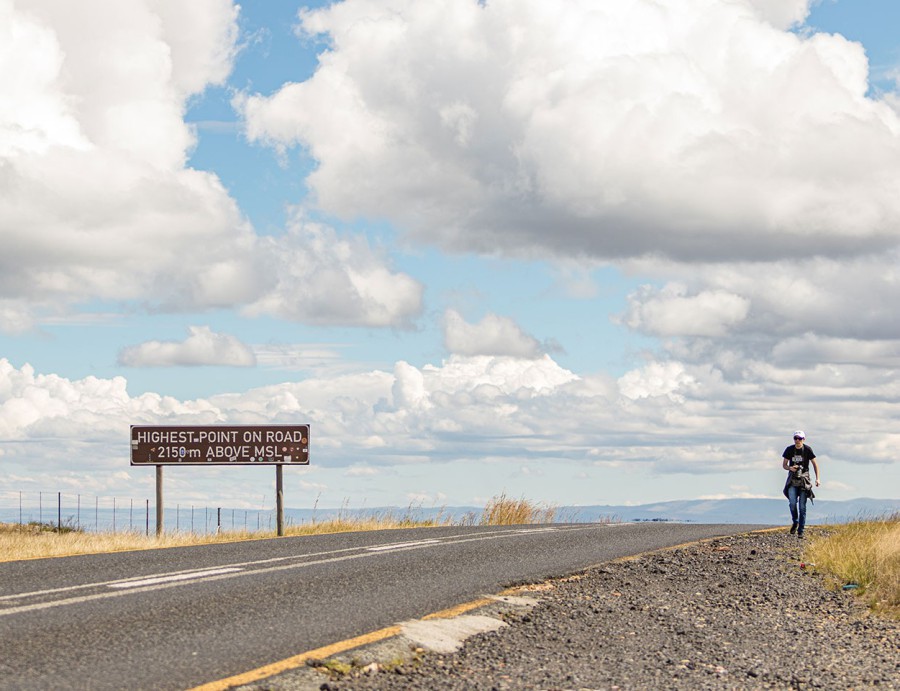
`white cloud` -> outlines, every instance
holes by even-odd
[[[0,200],[0,301],[0,328],[15,333],[31,327],[39,317],[93,299],[134,302],[156,309],[185,311],[246,305],[255,313],[271,313],[284,318],[328,323],[403,326],[418,313],[421,288],[411,277],[392,271],[385,258],[372,251],[364,241],[343,240],[329,229],[317,229],[314,247],[302,246],[313,231],[291,228],[285,235],[261,238],[255,233],[216,175],[185,166],[196,135],[184,119],[188,99],[229,76],[236,50],[238,7],[228,0],[200,0],[188,4],[171,0],[124,0],[113,5],[95,0],[71,4],[37,0],[24,7],[0,0],[0,167],[4,192]],[[319,272],[320,282],[309,281],[311,269]]]
[[[835,338],[821,337],[810,333],[802,336],[786,339],[777,343],[772,350],[773,360],[782,366],[813,367],[823,363],[846,365],[863,365],[889,369],[900,368],[900,340],[868,341],[849,338]]]
[[[559,262],[573,294],[594,295],[579,268],[609,260],[656,283],[631,294],[622,324],[664,340],[659,351],[624,376],[580,376],[562,367],[512,319],[492,314],[472,325],[451,309],[444,318],[447,361],[421,366],[397,361],[392,371],[346,372],[333,348],[317,353],[288,346],[253,346],[258,364],[306,369],[302,380],[188,402],[153,394],[130,396],[124,378],[70,380],[0,360],[0,437],[6,478],[35,477],[36,466],[70,482],[123,466],[122,430],[130,423],[312,422],[317,462],[354,476],[392,464],[534,460],[643,474],[769,472],[773,437],[799,426],[811,430],[824,463],[894,465],[899,434],[898,319],[900,115],[895,94],[870,99],[864,50],[840,37],[787,32],[808,14],[808,0],[630,0],[614,3],[349,0],[300,15],[304,32],[327,34],[331,44],[313,78],[266,95],[239,95],[249,138],[284,151],[299,144],[317,160],[308,184],[320,208],[337,216],[388,219],[415,239],[455,250],[537,256]],[[406,327],[422,312],[424,287],[363,238],[344,235],[295,209],[282,235],[257,235],[216,175],[186,167],[195,132],[183,121],[187,99],[228,76],[236,47],[236,6],[223,0],[59,3],[37,0],[27,7],[0,2],[0,219],[0,328],[17,334],[66,315],[71,304],[96,298],[176,311],[225,307],[312,324]],[[252,363],[253,351],[235,338],[197,326],[184,342],[140,344],[122,353],[123,363]],[[830,487],[864,487],[849,472]]]
[[[758,478],[771,476],[775,485],[782,479],[777,458],[793,428],[805,428],[830,480],[859,489],[858,466],[876,464],[887,472],[897,465],[895,450],[900,438],[896,401],[900,399],[900,379],[888,369],[858,388],[808,369],[746,367],[734,375],[712,364],[651,363],[614,381],[604,377],[579,378],[546,356],[540,360],[457,356],[439,364],[418,368],[399,362],[394,373],[377,371],[323,378],[317,377],[186,402],[153,394],[129,396],[124,378],[71,380],[0,360],[0,435],[8,477],[76,476],[120,470],[128,452],[121,439],[130,424],[270,424],[303,421],[312,425],[315,466],[322,471],[341,468],[341,477],[379,478],[386,467],[455,462],[506,464],[503,473],[525,466],[551,477],[556,467],[593,467],[596,473],[614,472],[652,477],[680,474],[702,478],[721,476],[723,486],[745,484],[753,476],[752,491],[765,491]],[[240,479],[216,478],[218,491],[232,483],[234,496],[241,496]],[[0,489],[16,490],[9,479],[0,478]],[[867,494],[883,494],[883,490],[867,486]]]
[[[70,380],[54,374],[38,374],[29,364],[16,369],[5,359],[0,358],[0,438],[5,442],[29,439],[47,441],[51,446],[68,441],[77,444],[101,440],[105,443],[114,442],[125,426],[155,420],[178,418],[184,421],[195,419],[197,424],[211,424],[220,420],[220,413],[206,401],[182,402],[172,398],[149,393],[134,398],[127,393],[125,377],[102,379],[91,376],[81,380]]]
[[[424,491],[416,492],[407,493],[407,498],[411,505],[428,506],[433,506],[445,502],[447,497],[444,493],[440,492],[435,493]]]
[[[8,107],[0,111],[0,162],[4,170],[4,194],[0,202],[0,232],[5,250],[0,260],[0,295],[10,299],[77,301],[92,297],[127,299],[150,294],[159,302],[176,293],[197,304],[216,297],[198,294],[196,283],[229,260],[221,246],[248,241],[248,233],[235,206],[213,175],[183,168],[187,150],[195,140],[182,119],[185,98],[230,71],[229,53],[212,47],[229,43],[235,12],[226,2],[207,0],[196,8],[220,19],[203,23],[193,45],[174,52],[165,39],[165,18],[154,13],[148,3],[136,1],[117,3],[85,2],[76,7],[49,2],[34,2],[25,10],[2,2],[3,25],[15,42],[0,54],[0,85]],[[191,79],[179,85],[175,74],[180,64],[194,64]],[[166,18],[174,21],[180,12],[174,9]]]
[[[673,362],[666,363],[653,363],[639,370],[634,370],[624,375],[619,380],[620,391],[627,399],[636,399],[665,396],[670,400],[676,402],[684,402],[684,396],[680,391],[694,384],[693,378],[686,372],[685,368],[681,363]]]
[[[804,21],[809,14],[810,8],[817,0],[749,0],[749,4],[757,10],[762,18],[777,27],[785,29]]]
[[[536,339],[526,333],[510,318],[488,313],[478,324],[468,324],[457,311],[450,309],[444,314],[444,336],[445,346],[451,353],[470,356],[477,355],[498,355],[525,358],[540,358],[545,351]]]
[[[385,472],[381,469],[369,466],[352,466],[345,471],[344,474],[349,477],[370,477],[377,476]]]
[[[208,326],[190,326],[187,340],[178,342],[172,341],[151,341],[124,348],[120,353],[118,360],[121,365],[132,367],[208,366],[252,367],[256,365],[256,357],[250,348],[232,335],[213,332]]]
[[[720,290],[716,291],[705,291],[693,296],[686,295],[686,287],[678,284],[670,284],[657,293],[647,289],[631,298],[630,310],[624,321],[629,327],[660,336],[680,335],[697,336],[723,336],[732,327],[745,319],[749,310],[750,302],[747,298]]]
[[[683,261],[762,260],[798,255],[860,253],[897,245],[900,205],[893,183],[900,174],[900,117],[887,103],[866,97],[868,67],[862,46],[835,35],[802,35],[784,30],[807,15],[809,2],[685,0],[672,4],[641,0],[613,3],[515,2],[431,4],[405,0],[350,0],[318,10],[300,12],[304,32],[328,36],[331,44],[310,80],[285,85],[273,95],[246,95],[239,100],[250,139],[283,149],[299,144],[319,162],[307,181],[322,208],[341,216],[389,217],[418,239],[456,250],[603,258],[666,256]]]
[[[293,371],[312,371],[337,373],[343,369],[347,369],[353,366],[343,361],[340,350],[343,346],[339,344],[287,344],[267,343],[265,344],[253,344],[251,348],[260,367]]]
[[[391,271],[385,259],[372,249],[363,237],[349,238],[340,236],[330,227],[304,219],[302,210],[295,210],[285,235],[277,238],[260,238],[263,264],[275,280],[274,286],[243,310],[249,315],[268,314],[285,319],[323,325],[407,326],[422,310],[423,285],[408,275]]]
[[[34,326],[34,322],[27,305],[17,300],[0,300],[0,331],[12,334],[21,334],[31,330]]]
[[[637,330],[666,338],[657,357],[719,368],[732,381],[757,371],[767,381],[783,383],[806,380],[811,371],[835,385],[840,381],[847,389],[867,386],[889,374],[896,365],[900,326],[893,307],[900,298],[896,251],[881,255],[844,261],[802,257],[773,263],[716,265],[634,262],[629,269],[668,280],[660,287],[643,287],[628,297],[628,309],[617,320]]]

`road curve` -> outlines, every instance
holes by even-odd
[[[184,689],[256,668],[294,655],[497,592],[511,584],[567,574],[614,558],[711,537],[745,532],[761,526],[645,523],[614,526],[594,524],[559,524],[550,526],[454,527],[354,533],[261,540],[236,543],[0,563],[0,689]]]

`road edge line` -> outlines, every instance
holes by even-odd
[[[298,654],[270,664],[249,671],[191,688],[187,691],[219,691],[265,679],[280,673],[304,666],[309,659],[323,659],[365,645],[378,642],[398,635],[401,631],[401,626],[395,625]]]
[[[309,659],[324,659],[360,647],[398,636],[402,633],[402,625],[394,625],[365,634],[301,653],[267,665],[232,676],[191,688],[187,691],[223,691],[230,688],[262,680],[272,676],[304,666]],[[485,597],[431,613],[420,618],[425,621],[453,618],[467,612],[494,603],[493,599]]]
[[[303,666],[311,659],[324,659],[366,645],[398,636],[402,633],[402,625],[394,625],[365,634],[301,653],[249,671],[187,689],[187,691],[225,691],[231,688],[262,680]],[[782,526],[748,531],[726,536],[717,536],[700,539],[601,562],[581,569],[577,573],[600,567],[604,564],[627,562],[656,553],[679,549],[728,537],[787,530]],[[494,602],[492,598],[484,597],[422,616],[419,620],[426,621],[441,619],[449,619]],[[500,596],[513,594],[522,587],[516,586],[502,590]],[[550,577],[540,583],[552,582],[562,577]]]

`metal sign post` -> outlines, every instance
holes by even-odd
[[[279,464],[276,468],[276,533],[279,537],[284,536],[284,512],[283,489],[283,466]]]
[[[276,510],[277,536],[284,536],[283,465],[309,465],[309,447],[310,425],[299,425],[274,425],[260,426],[222,425],[202,427],[131,425],[131,466],[152,465],[156,467],[156,535],[162,535],[164,527],[163,465],[196,466],[221,465],[276,465]]]
[[[156,465],[156,534],[159,538],[163,533],[164,527],[164,513],[163,490],[163,465]]]

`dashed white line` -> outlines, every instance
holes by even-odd
[[[458,534],[441,538],[373,546],[346,548],[302,555],[294,555],[228,565],[217,568],[156,575],[147,577],[80,585],[0,596],[0,617],[69,605],[84,603],[134,593],[148,592],[197,583],[215,581],[250,575],[257,575],[360,559],[385,551],[415,549],[435,544],[447,545],[503,538],[531,532],[556,531],[560,528],[535,528],[491,531],[473,535]],[[79,596],[9,607],[4,606],[6,601],[51,594],[58,594],[100,586],[107,586],[105,591]],[[318,556],[326,558],[255,568],[262,564],[308,558]],[[583,530],[597,526],[575,526],[564,530]]]
[[[424,540],[391,544],[370,547],[366,548],[366,551],[373,552],[385,551],[426,545],[431,544],[436,544],[442,541],[439,540],[430,539],[428,540]]]
[[[133,588],[159,584],[177,581],[184,581],[240,571],[244,570],[239,568],[221,568],[212,570],[198,571],[174,575],[162,576],[143,579],[108,584],[108,587],[121,589],[128,588]]]

